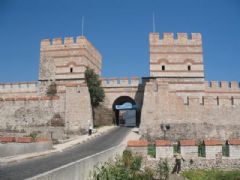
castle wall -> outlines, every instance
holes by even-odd
[[[163,137],[163,132],[161,129],[161,124],[169,124],[171,128],[166,133],[168,138],[174,139],[191,138],[205,138],[214,137],[224,139],[240,136],[238,129],[240,128],[239,117],[240,119],[240,91],[239,87],[234,89],[229,88],[224,90],[224,88],[217,91],[215,87],[213,91],[210,87],[206,88],[202,95],[198,93],[197,95],[194,93],[187,96],[182,96],[176,92],[170,90],[171,86],[166,82],[161,82],[159,79],[155,81],[153,80],[146,84],[145,88],[141,120],[141,131],[144,136],[148,134],[154,137]],[[184,93],[183,89],[182,93]],[[213,92],[215,93],[208,93]]]
[[[9,97],[28,96],[32,96],[36,94],[38,90],[38,83],[36,82],[20,82],[18,83],[1,83],[0,86],[0,97]]]
[[[102,86],[104,90],[105,94],[104,106],[108,108],[108,109],[112,109],[113,104],[116,99],[122,96],[127,96],[131,97],[141,108],[142,103],[142,99],[143,93],[144,88],[141,82],[140,78],[134,77],[129,79],[127,78],[102,78]]]
[[[65,121],[66,123],[66,129],[72,131],[77,131],[81,130],[81,129],[86,131],[89,127],[89,124],[93,124],[92,111],[91,105],[89,92],[86,84],[67,84],[66,87],[66,107],[65,111],[66,113],[66,117]]]
[[[60,114],[64,119],[64,111],[63,102],[64,100],[58,96],[52,97],[43,97],[36,96],[32,97],[20,97],[14,98],[16,97],[9,98],[11,97],[1,98],[0,101],[0,129],[15,130],[19,130],[25,129],[36,126],[44,126],[51,121],[55,114]]]

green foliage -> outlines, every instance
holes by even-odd
[[[31,132],[29,136],[35,141],[36,137],[37,137],[37,133],[33,132],[32,133]]]
[[[55,82],[53,82],[48,86],[47,90],[46,94],[48,95],[46,96],[55,96],[57,93],[57,86]]]
[[[150,168],[146,168],[143,170],[141,170],[142,158],[141,156],[135,156],[130,152],[132,151],[125,150],[123,153],[122,157],[118,156],[115,159],[115,161],[110,161],[105,163],[101,166],[99,167],[95,167],[95,168],[92,174],[94,180],[152,180],[153,178],[153,172]]]
[[[149,155],[154,158],[156,157],[156,148],[154,144],[149,144],[148,147],[148,155]]]
[[[158,163],[157,172],[158,173],[161,180],[167,180],[169,177],[170,171],[170,167],[167,159],[160,159]]]
[[[99,75],[95,73],[93,69],[91,69],[87,68],[85,71],[85,76],[86,82],[88,86],[89,91],[91,100],[91,103],[93,107],[97,107],[99,104],[99,103],[104,101],[105,94],[103,88],[101,86],[101,81],[99,79]]]
[[[226,171],[218,170],[212,169],[214,170],[194,170],[184,171],[182,174],[184,177],[190,180],[236,180],[240,179],[240,171]]]

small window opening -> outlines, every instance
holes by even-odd
[[[162,71],[165,71],[165,66],[163,64],[162,69]]]
[[[70,73],[73,73],[73,68],[70,68]]]
[[[188,71],[191,71],[191,67],[192,66],[188,65]]]
[[[217,97],[217,104],[219,107],[219,97]]]

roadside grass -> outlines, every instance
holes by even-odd
[[[192,170],[184,171],[181,175],[189,180],[240,180],[240,171],[226,171],[213,169],[211,170]]]

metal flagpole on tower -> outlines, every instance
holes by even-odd
[[[84,34],[84,16],[82,16],[82,37]]]
[[[155,32],[155,13],[153,11],[153,32]]]

